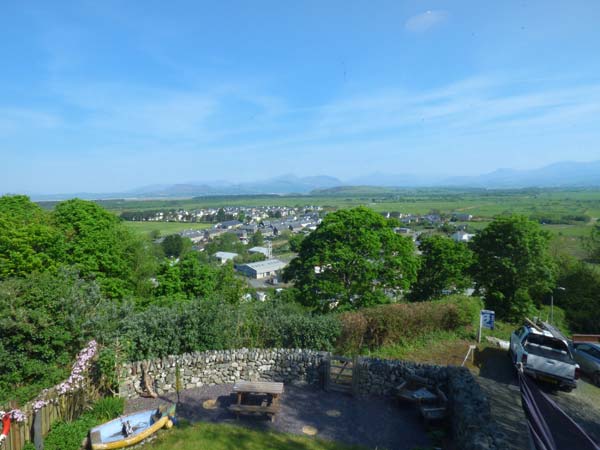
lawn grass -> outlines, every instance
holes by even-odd
[[[130,229],[140,233],[147,234],[154,231],[158,231],[161,236],[177,233],[181,231],[193,229],[194,230],[211,228],[214,224],[206,223],[194,223],[172,222],[139,222],[125,221],[124,224]]]
[[[195,450],[199,449],[208,450],[336,450],[367,450],[363,447],[355,446],[349,446],[334,442],[321,440],[317,438],[306,437],[283,433],[253,430],[239,426],[224,424],[200,423],[191,425],[184,422],[170,431],[160,432],[156,440],[144,447],[150,450]]]

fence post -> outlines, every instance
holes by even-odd
[[[34,413],[33,432],[33,439],[36,450],[43,450],[44,446],[43,439],[42,422],[42,418],[43,414],[42,412],[43,408]]]
[[[360,381],[362,369],[362,359],[360,356],[356,356],[353,358],[352,379],[352,396],[358,396],[360,392]]]
[[[331,370],[330,368],[331,360],[330,362],[330,357],[328,354],[322,361],[321,369],[322,381],[322,386],[325,391],[329,391],[330,375]]]

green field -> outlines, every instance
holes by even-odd
[[[541,225],[554,235],[553,244],[557,251],[562,251],[581,258],[586,254],[583,238],[588,237],[594,224],[600,216],[600,189],[532,189],[510,190],[460,189],[454,188],[406,189],[366,187],[344,187],[317,192],[310,195],[240,195],[200,197],[183,199],[146,199],[100,200],[99,204],[118,215],[125,211],[214,208],[232,206],[279,206],[300,207],[308,205],[320,206],[328,210],[364,205],[379,212],[398,212],[414,214],[436,213],[447,214],[462,212],[472,214],[476,220],[467,223],[469,230],[476,231],[484,227],[496,216],[513,213],[523,214],[534,219],[542,221],[546,218],[562,218],[566,216],[588,216],[589,222],[579,221],[556,225]],[[210,224],[199,224],[167,222],[126,222],[129,227],[142,233],[157,231],[163,236],[184,230],[208,228]],[[43,202],[42,206],[51,210],[55,202]]]
[[[140,233],[149,233],[157,230],[161,236],[177,233],[184,230],[197,229],[204,229],[211,228],[213,224],[205,223],[192,223],[170,222],[133,222],[127,221],[123,222],[127,227]]]
[[[372,192],[354,189],[321,195],[297,195],[219,196],[184,199],[114,200],[98,201],[102,206],[115,212],[161,209],[189,209],[228,206],[296,206],[315,205],[330,208],[342,208],[363,205],[382,212],[391,211],[420,214],[436,211],[444,213],[465,212],[477,216],[490,218],[497,215],[509,213],[519,213],[529,215],[556,215],[577,214],[600,218],[600,190],[484,190],[432,189],[400,190],[395,189],[379,190]]]

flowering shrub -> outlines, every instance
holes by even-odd
[[[97,352],[98,346],[96,340],[91,340],[84,349],[80,351],[73,366],[70,376],[67,380],[50,389],[44,389],[32,403],[32,409],[34,413],[40,410],[49,403],[58,401],[58,397],[50,398],[54,393],[60,396],[72,393],[82,388],[85,381],[85,373],[89,370],[92,360]],[[27,417],[25,413],[18,409],[13,409],[7,413],[11,415],[11,420],[20,423],[26,421]]]
[[[25,421],[27,417],[26,416],[24,412],[18,409],[13,409],[13,410],[6,412],[8,413],[0,414],[0,419],[4,414],[8,414],[10,416],[11,420],[12,421],[20,423]]]
[[[72,369],[71,374],[67,380],[56,386],[56,390],[60,396],[67,393],[81,388],[85,379],[84,374],[89,369],[91,361],[97,352],[97,342],[93,340],[88,343],[88,344],[78,355]]]

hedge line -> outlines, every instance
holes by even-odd
[[[345,313],[340,316],[341,328],[341,333],[337,342],[337,348],[341,353],[355,354],[366,348],[371,349],[390,344],[401,344],[422,335],[441,330],[446,331],[458,331],[477,323],[479,311],[483,306],[482,301],[478,298],[455,295],[440,301],[435,301],[386,305]]]

